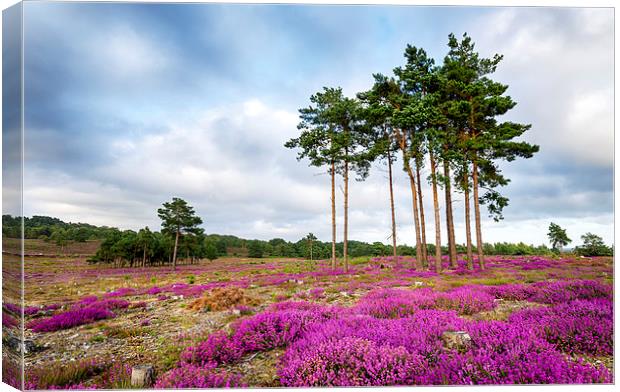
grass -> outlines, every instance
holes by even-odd
[[[131,327],[114,325],[112,326],[106,326],[104,329],[104,335],[109,338],[113,338],[124,339],[146,335],[152,334],[152,331],[150,329],[142,327]]]
[[[102,372],[106,369],[106,365],[93,359],[88,359],[74,362],[64,363],[55,362],[46,364],[34,370],[26,380],[26,382],[35,383],[37,389],[45,389],[51,386],[66,386],[78,384]]]

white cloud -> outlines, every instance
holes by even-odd
[[[171,64],[168,55],[164,53],[161,46],[155,44],[152,40],[128,26],[121,25],[94,37],[94,41],[84,49],[89,49],[88,55],[92,56],[93,64],[97,65],[101,70],[100,74],[111,74],[114,78],[125,79],[139,77],[163,70]]]
[[[613,163],[613,21],[613,9],[513,9],[499,11],[475,21],[470,33],[485,56],[498,52],[504,55],[504,60],[498,68],[497,79],[511,85],[507,93],[514,97],[518,104],[508,117],[534,125],[526,138],[538,143],[544,148],[575,161],[610,167]]]

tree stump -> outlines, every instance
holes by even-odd
[[[155,380],[155,373],[153,365],[139,365],[133,367],[131,373],[131,386],[136,387],[149,388],[154,384]]]
[[[447,331],[440,335],[446,349],[455,349],[459,351],[464,351],[471,347],[472,341],[471,337],[467,332],[463,331]]]

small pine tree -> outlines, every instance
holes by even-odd
[[[565,246],[572,241],[567,235],[565,229],[563,229],[558,225],[552,222],[551,222],[549,226],[548,238],[549,238],[552,248],[555,252],[559,253],[564,245]]]

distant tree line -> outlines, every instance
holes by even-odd
[[[101,240],[100,248],[88,261],[92,263],[101,263],[110,264],[116,267],[131,267],[175,265],[175,242],[178,259],[181,263],[192,264],[204,259],[214,260],[220,257],[248,257],[252,258],[275,257],[314,259],[329,259],[334,249],[338,258],[344,256],[344,242],[333,243],[321,241],[312,233],[294,242],[279,238],[269,240],[245,239],[232,235],[204,234],[203,230],[195,227],[198,220],[190,218],[190,230],[186,227],[180,230],[177,239],[177,229],[172,226],[163,224],[162,232],[152,231],[147,227],[137,231],[79,223],[68,223],[56,218],[44,216],[34,216],[23,220],[30,239],[52,240],[55,233],[62,232],[64,240],[58,245],[63,247],[70,241],[79,242],[90,240]],[[554,224],[550,224],[550,241],[554,247],[550,248],[545,245],[535,246],[522,243],[512,243],[502,242],[484,244],[484,253],[488,255],[549,255],[557,252],[558,244],[567,245],[570,241],[564,229]],[[371,243],[349,240],[347,246],[347,251],[350,257],[365,257],[396,255],[401,256],[416,256],[417,250],[415,246],[399,245],[394,250],[393,245],[376,242]],[[590,233],[582,235],[583,245],[574,248],[574,252],[579,255],[588,256],[613,256],[613,248],[605,245],[601,237]],[[21,218],[3,215],[3,236],[14,238],[19,238]],[[174,198],[172,202],[164,204],[164,208],[180,208],[193,217],[194,211],[183,200]],[[458,254],[467,254],[466,244],[454,244]],[[435,253],[435,244],[426,244],[427,251]],[[440,251],[446,254],[450,251],[445,245]],[[169,218],[166,214],[162,214],[165,220]]]
[[[105,226],[99,226],[83,223],[68,223],[56,218],[45,216],[35,216],[29,217],[24,217],[23,221],[24,227],[24,239],[39,239],[53,242],[62,249],[70,242],[85,242],[91,240],[100,240],[104,239],[112,232],[116,229]],[[3,215],[2,220],[2,232],[4,237],[9,238],[22,238],[22,218],[9,215]]]
[[[269,240],[245,239],[230,235],[206,234],[181,237],[178,246],[179,264],[191,264],[203,259],[214,260],[220,257],[238,257],[261,258],[276,257],[314,259],[330,259],[332,252],[332,243],[314,240],[311,246],[307,236],[293,242],[278,238]],[[108,263],[118,267],[128,266],[132,267],[168,265],[172,263],[174,240],[170,236],[157,232],[150,232],[147,228],[137,232],[130,230],[113,232],[102,243],[97,253],[90,261]],[[551,249],[544,245],[536,246],[524,244],[497,243],[493,244],[485,244],[485,253],[489,255],[540,255],[551,254]],[[349,240],[348,245],[349,257],[369,257],[393,255],[393,246],[377,242],[371,243]],[[397,245],[396,254],[402,256],[416,256],[416,246]],[[341,258],[344,251],[344,243],[339,241],[336,245],[336,254]],[[457,244],[457,252],[466,254],[466,245]],[[428,249],[434,251],[434,244],[427,244]],[[442,251],[448,251],[445,246]]]

